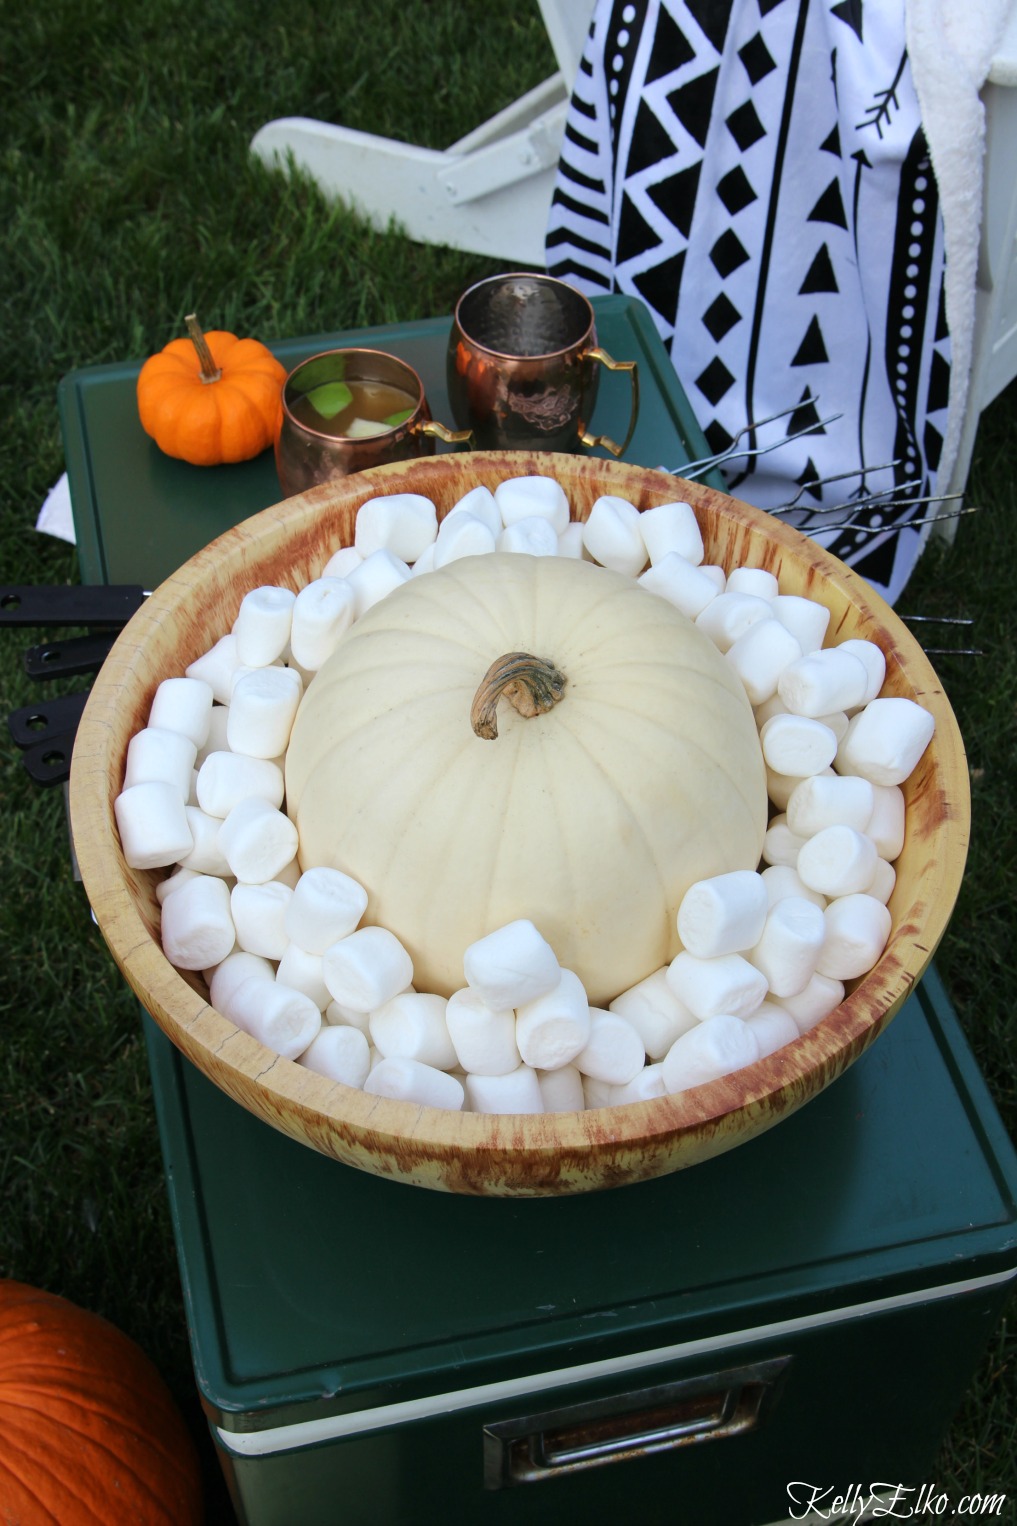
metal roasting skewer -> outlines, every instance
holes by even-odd
[[[748,423],[739,430],[723,453],[686,463],[673,474],[687,476],[690,471],[696,468],[713,466],[728,458],[736,444],[747,435],[767,424],[789,416],[801,408],[815,403],[817,399],[810,394],[801,401],[760,420]]]

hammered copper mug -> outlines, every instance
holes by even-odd
[[[345,348],[323,352],[300,363],[290,373],[283,386],[281,421],[275,444],[276,469],[284,495],[293,496],[313,486],[372,467],[434,453],[436,438],[448,443],[461,443],[470,437],[468,431],[455,432],[432,419],[420,377],[410,365],[394,356],[368,348]],[[353,418],[351,425],[345,422],[369,396],[389,418]]]
[[[447,352],[447,388],[453,416],[460,428],[470,429],[474,449],[535,449],[568,453],[584,446],[600,446],[620,457],[630,442],[638,415],[638,371],[636,361],[614,361],[597,343],[592,304],[579,290],[553,277],[526,273],[510,273],[489,278],[468,289],[457,302]],[[588,428],[596,399],[601,367],[630,374],[631,398],[629,428],[620,446],[606,436],[592,436]]]

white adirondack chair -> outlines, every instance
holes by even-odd
[[[437,151],[303,117],[280,118],[264,125],[252,139],[251,150],[267,162],[284,167],[291,161],[313,177],[326,193],[357,209],[374,226],[384,230],[394,219],[410,238],[538,267],[544,266],[544,236],[570,93],[589,26],[594,0],[537,0],[558,68],[553,75],[445,150]]]

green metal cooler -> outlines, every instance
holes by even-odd
[[[374,1178],[325,1158],[267,1127],[217,1090],[144,1018],[197,1384],[240,1522],[253,1526],[418,1526],[581,1519],[585,1526],[746,1526],[796,1515],[813,1487],[818,1505],[877,1480],[915,1488],[929,1479],[937,1447],[1001,1313],[1017,1272],[1017,1162],[934,969],[876,1044],[825,1093],[774,1129],[721,1157],[655,1182],[592,1195],[518,1202],[447,1196]],[[84,581],[155,584],[222,530],[279,498],[270,454],[240,467],[196,469],[163,457],[139,430],[134,400],[135,364],[73,372],[60,387],[61,416]],[[639,303],[611,296],[595,302],[600,342],[618,359],[638,359],[643,404],[629,459],[672,468],[706,451],[666,354]],[[356,334],[318,336],[274,347],[287,365],[330,345],[366,341],[405,357],[421,374],[436,418],[446,418],[443,318]],[[593,427],[611,433],[628,401],[606,378]]]
[[[250,1526],[447,1526],[454,1523],[583,1521],[584,1525],[748,1526],[789,1516],[793,1481],[836,1493],[879,1481],[915,1488],[930,1480],[937,1447],[999,1317],[1017,1269],[1017,1163],[934,970],[872,1049],[825,1093],[771,1131],[721,1157],[655,1182],[579,1197],[525,1201],[461,1198],[381,1180],[316,1155],[238,1108],[145,1021],[197,1382],[240,1520]]]

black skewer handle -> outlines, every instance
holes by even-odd
[[[28,675],[38,679],[74,676],[98,671],[105,660],[116,638],[114,633],[98,634],[74,637],[61,641],[57,640],[30,647],[25,653],[25,668]]]
[[[145,599],[145,591],[138,585],[0,585],[0,626],[108,626],[119,627],[124,626]]]
[[[75,693],[59,696],[14,710],[8,715],[8,724],[12,740],[16,746],[23,749],[31,747],[67,732],[74,732],[83,712],[89,691],[83,690]]]

